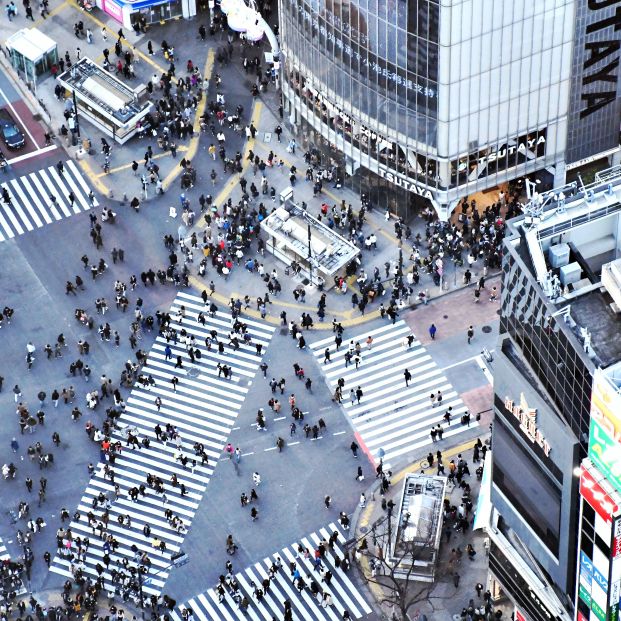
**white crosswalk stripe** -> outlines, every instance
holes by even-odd
[[[5,182],[0,183],[0,187],[7,190],[11,199],[10,205],[0,201],[0,242],[34,230],[48,224],[90,209],[91,205],[88,195],[90,190],[78,167],[71,159],[64,163],[64,175],[60,175],[54,165]],[[71,191],[75,194],[75,200],[72,205],[68,197]],[[54,205],[50,199],[51,195],[56,197],[59,206]],[[95,198],[94,205],[98,204]]]
[[[170,569],[172,556],[180,551],[185,535],[172,527],[164,511],[169,510],[183,520],[185,528],[189,528],[222,451],[262,359],[256,352],[255,344],[261,344],[264,354],[275,328],[243,317],[251,341],[241,342],[238,351],[228,345],[232,322],[230,313],[219,312],[213,317],[206,316],[205,326],[197,321],[197,313],[208,311],[200,297],[179,292],[170,310],[173,327],[195,337],[195,347],[202,353],[192,366],[181,338],[176,343],[171,339],[172,359],[166,359],[166,338],[157,336],[141,374],[154,377],[155,385],[146,388],[136,384],[128,397],[125,410],[118,421],[121,428],[112,438],[112,442],[119,441],[124,445],[114,462],[114,483],[120,486],[119,496],[115,498],[114,485],[104,474],[105,462],[100,462],[77,508],[80,518],[71,522],[72,537],[90,538],[90,546],[82,567],[85,572],[97,577],[97,563],[103,565],[104,542],[88,522],[87,514],[92,511],[97,522],[101,520],[105,507],[100,504],[94,508],[93,503],[101,492],[110,499],[107,533],[116,539],[118,547],[115,553],[110,552],[111,564],[103,572],[106,584],[110,585],[110,572],[125,558],[133,565],[136,550],[147,552],[151,562],[144,592],[150,594],[161,593]],[[175,442],[164,443],[156,439],[154,428],[158,423],[163,430],[168,422],[177,428],[182,442],[181,450],[191,461],[186,469],[179,460],[179,448]],[[145,495],[133,503],[127,491],[146,483],[147,473],[162,478],[167,499],[147,486]],[[136,427],[138,439],[149,437],[151,445],[133,450],[127,446],[121,430],[128,426]],[[52,571],[67,576],[72,575],[68,550],[59,550],[52,564]],[[190,467],[196,442],[202,443],[209,459],[207,464]],[[218,340],[225,344],[224,355],[217,354],[217,345],[208,350],[204,341],[213,329],[217,332]],[[232,368],[232,377],[218,377],[217,365],[220,361]],[[173,487],[170,479],[174,473],[188,492],[181,497],[180,487]],[[163,552],[151,547],[154,537],[167,544]],[[183,304],[186,318],[179,325],[175,317]],[[131,527],[120,524],[117,517],[128,515],[131,519]],[[174,368],[178,354],[183,358],[183,369]],[[146,523],[152,529],[148,539],[142,531]],[[171,379],[175,376],[180,379],[175,393]],[[154,402],[158,396],[162,402],[160,412]]]
[[[342,405],[357,432],[367,448],[377,461],[382,455],[386,465],[411,452],[432,443],[430,429],[441,423],[444,439],[467,430],[459,421],[466,408],[458,394],[424,348],[416,338],[408,348],[406,340],[411,331],[405,322],[399,321],[345,339],[338,352],[334,340],[334,335],[310,345],[327,382],[334,392],[341,377],[344,381]],[[350,340],[361,345],[361,361],[357,370],[353,361],[347,366],[345,356],[350,347]],[[364,393],[359,404],[350,400],[350,389],[356,390],[359,385]],[[430,394],[443,394],[441,406],[431,407]],[[407,367],[412,377],[407,388],[403,372]],[[451,406],[451,425],[447,424],[443,417]],[[370,335],[373,339],[371,350],[367,348],[366,341]],[[324,364],[326,347],[330,352],[330,361]]]
[[[4,544],[3,540],[0,537],[0,561],[2,561],[10,558],[10,556],[7,549]]]
[[[233,621],[245,619],[258,620],[283,619],[284,603],[287,599],[291,604],[292,618],[296,620],[335,621],[341,620],[344,610],[348,611],[352,619],[359,619],[368,616],[373,611],[362,594],[346,573],[335,565],[335,557],[343,559],[345,554],[343,545],[347,538],[336,524],[332,523],[234,575],[239,587],[239,595],[228,584],[222,597],[214,587],[198,595],[176,608],[171,615],[173,621],[185,621],[185,617],[194,621]],[[326,542],[335,530],[339,536],[332,549],[324,545],[328,549],[323,558],[321,571],[314,571],[314,552],[322,541]],[[259,601],[255,594],[255,587],[264,590],[262,584],[265,579],[269,579],[269,570],[280,559],[282,567],[270,581],[269,588]],[[326,591],[332,598],[332,606],[322,606],[322,596],[315,597],[311,590],[312,581],[316,583],[322,595]],[[294,583],[290,566],[293,561],[306,586],[301,592]],[[242,597],[247,597],[249,605],[245,613],[237,604]],[[332,577],[328,584],[322,580],[322,570],[330,570]],[[300,545],[311,551],[308,558],[297,552]]]

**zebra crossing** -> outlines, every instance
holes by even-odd
[[[335,557],[343,559],[345,554],[344,544],[347,538],[338,525],[331,523],[272,555],[234,575],[241,597],[246,597],[250,605],[245,612],[238,606],[229,588],[222,598],[213,587],[189,600],[175,609],[171,615],[173,621],[230,621],[248,619],[254,621],[282,618],[285,600],[290,600],[292,611],[292,618],[296,620],[309,619],[316,621],[330,620],[335,621],[342,619],[343,611],[347,610],[353,620],[366,617],[373,612],[362,594],[343,570],[335,566]],[[321,574],[314,570],[313,553],[322,541],[328,550],[323,560],[323,567],[333,575],[329,585],[322,581]],[[270,569],[279,559],[283,566],[270,581],[269,588],[258,601],[254,585],[263,590],[262,583],[269,575]],[[313,580],[318,585],[321,593],[328,592],[332,599],[331,605],[322,605],[322,599],[314,596],[310,589]],[[294,585],[290,565],[293,561],[306,585],[302,592]],[[339,535],[331,552],[325,544],[335,530]],[[299,544],[308,549],[310,553],[308,558],[298,552]]]
[[[0,188],[8,190],[11,203],[0,202],[0,242],[10,239],[87,210],[98,204],[95,198],[92,204],[88,196],[90,190],[77,165],[71,159],[64,162],[64,172],[61,176],[55,166],[50,166],[10,180],[0,183]],[[72,191],[75,196],[75,200],[72,204],[68,197]],[[56,204],[51,201],[50,196],[56,197]]]
[[[134,385],[118,422],[121,429],[114,433],[110,442],[121,442],[123,446],[114,463],[114,483],[121,487],[117,496],[105,469],[109,464],[100,461],[77,507],[80,517],[70,523],[72,537],[89,538],[90,544],[84,562],[78,565],[86,572],[96,577],[106,550],[96,528],[101,521],[105,506],[93,503],[101,492],[111,501],[108,505],[109,521],[103,535],[114,537],[119,547],[111,555],[110,571],[120,559],[133,563],[138,553],[147,552],[151,563],[144,589],[147,594],[160,594],[199,504],[262,359],[255,351],[255,344],[261,344],[264,354],[275,328],[243,317],[251,342],[240,344],[238,351],[226,345],[224,355],[218,356],[217,347],[207,348],[204,340],[214,329],[219,340],[226,344],[232,325],[232,315],[218,311],[214,317],[206,316],[206,325],[197,322],[197,314],[207,310],[200,297],[179,292],[171,307],[172,326],[194,336],[201,356],[191,365],[182,339],[168,343],[172,350],[172,359],[166,359],[166,338],[157,336],[142,372],[143,376],[151,375],[156,385]],[[164,481],[164,495],[158,494],[150,487],[133,503],[127,490],[145,484],[149,472]],[[66,556],[71,552],[62,549],[54,559],[50,570],[65,576],[72,576],[72,561]],[[157,441],[154,429],[158,424],[164,429],[167,422],[176,427],[182,443]],[[203,466],[199,457],[194,467],[184,467],[179,458],[185,454],[192,462],[195,442],[203,444],[209,461]],[[127,447],[123,430],[135,428],[138,439],[149,437],[151,446],[133,450]],[[225,362],[233,371],[228,380],[218,375],[218,362]],[[181,519],[182,525],[171,524],[167,509]],[[119,522],[117,517],[130,515],[131,527]],[[183,358],[183,368],[174,368],[178,354]],[[176,315],[184,306],[185,316],[180,324]],[[155,549],[154,540],[165,543],[165,550]],[[111,576],[107,567],[102,574],[109,585]],[[151,530],[149,537],[144,534],[143,527],[148,524]],[[181,482],[186,486],[187,495],[180,495]],[[174,377],[180,378],[176,388],[170,380]],[[175,474],[179,485],[174,487],[171,478]],[[96,517],[89,525],[88,512]],[[158,397],[162,400],[160,410],[155,402]]]
[[[356,431],[373,457],[377,460],[382,457],[386,465],[403,456],[432,442],[430,435],[431,428],[441,423],[444,438],[456,435],[468,429],[459,423],[466,408],[458,394],[415,336],[411,345],[407,346],[407,337],[412,334],[404,320],[356,335],[349,339],[354,345],[359,342],[361,346],[361,361],[358,370],[353,362],[346,366],[345,353],[351,348],[347,338],[337,352],[333,336],[309,345],[332,391],[336,389],[339,377],[344,379],[342,405]],[[350,400],[350,389],[356,390],[359,385],[364,394],[359,404]],[[431,407],[430,394],[442,392],[443,401],[440,407]],[[442,416],[452,406],[451,426],[447,425]],[[412,377],[407,388],[403,373],[407,367]],[[330,349],[330,361],[323,365],[325,348]],[[365,343],[370,335],[373,339],[370,350]]]
[[[6,547],[3,541],[0,537],[0,561],[2,561],[10,558],[10,556]]]

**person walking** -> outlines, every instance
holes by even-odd
[[[354,458],[358,458],[358,451],[359,447],[356,443],[355,441],[352,441],[350,448],[354,457]]]
[[[331,501],[331,497],[328,495],[326,495],[324,499],[324,502],[326,509],[330,509]]]
[[[474,336],[474,330],[472,325],[470,325],[467,331],[467,340],[468,344],[470,344],[472,339]]]
[[[435,340],[435,336],[437,331],[437,329],[434,323],[433,322],[429,328],[429,334],[431,339],[434,340]]]
[[[254,472],[252,476],[253,483],[255,486],[259,486],[261,482],[261,477],[259,473],[258,472]]]
[[[411,381],[412,376],[408,369],[406,368],[403,373],[405,381],[406,387],[410,386],[409,385],[409,381]]]

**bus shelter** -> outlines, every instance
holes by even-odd
[[[50,71],[58,62],[58,51],[56,42],[36,28],[22,29],[12,35],[6,42],[6,46],[10,54],[11,63],[15,70],[24,75],[27,83],[31,86],[32,90],[36,93],[36,85],[38,77]]]

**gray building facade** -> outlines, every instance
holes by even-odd
[[[303,148],[317,147],[349,177],[349,181],[375,204],[407,215],[420,203],[432,204],[441,217],[447,217],[461,198],[543,169],[557,186],[564,182],[566,165],[573,160],[595,155],[618,144],[618,132],[613,129],[615,113],[618,131],[619,107],[601,89],[619,88],[610,81],[617,47],[621,41],[621,32],[616,29],[616,0],[317,0],[279,0],[283,63],[282,86],[288,117],[299,129]],[[600,38],[609,42],[597,47]]]
[[[585,186],[575,183],[548,192],[525,206],[525,215],[509,222],[503,259],[500,328],[494,363],[494,419],[492,436],[491,515],[488,530],[490,537],[490,571],[495,581],[515,604],[516,618],[541,621],[589,618],[585,609],[591,604],[592,620],[607,607],[607,592],[584,590],[585,563],[579,563],[579,549],[601,569],[607,567],[606,544],[611,558],[610,545],[594,532],[597,522],[580,501],[579,486],[584,475],[580,465],[588,453],[598,455],[605,449],[593,452],[593,385],[597,373],[617,377],[621,359],[621,277],[615,276],[621,269],[621,166],[597,173],[595,183]]]

